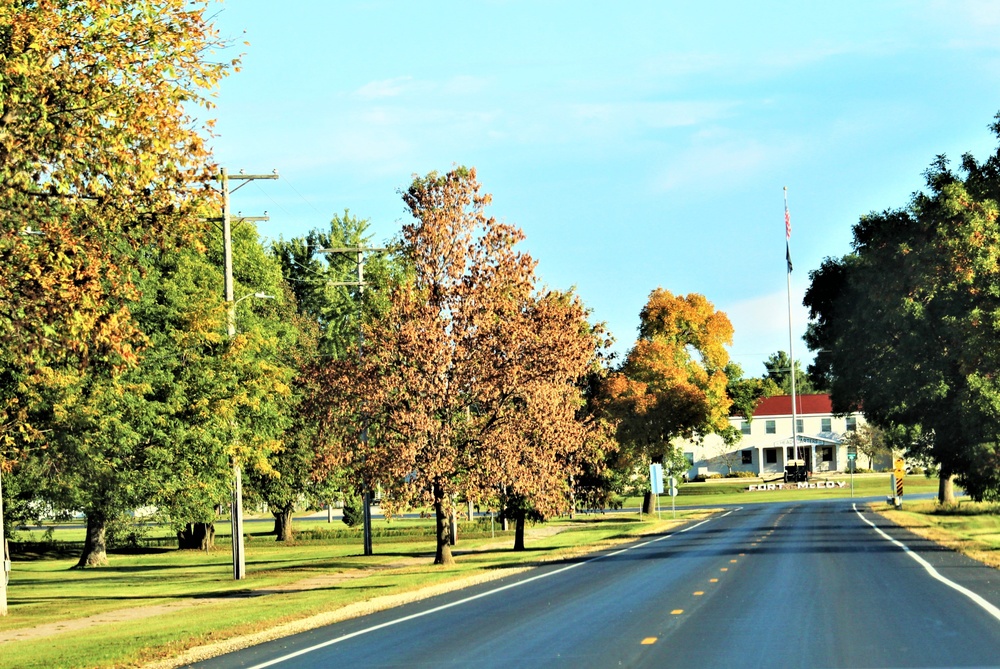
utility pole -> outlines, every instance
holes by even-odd
[[[227,303],[227,332],[230,339],[236,335],[236,302],[234,298],[234,291],[231,232],[232,228],[232,218],[230,204],[230,195],[251,180],[279,178],[276,170],[271,174],[250,175],[242,173],[230,176],[226,168],[222,168],[218,177],[223,197],[223,210],[221,219],[223,236],[224,264],[224,296]],[[238,459],[234,456],[232,460],[233,472],[233,491],[231,507],[233,569],[234,580],[243,580],[246,575],[243,530],[242,495],[242,470]],[[266,215],[257,217],[238,217],[236,222],[249,221],[266,221],[270,218]],[[230,180],[242,180],[242,184],[234,189],[230,190]]]
[[[348,247],[320,249],[318,253],[349,253],[356,254],[357,282],[333,282],[329,285],[338,286],[357,286],[359,290],[359,314],[358,329],[359,357],[364,343],[363,329],[361,321],[365,283],[364,278],[364,252],[383,252],[388,249],[381,247],[359,247]],[[363,523],[363,555],[368,556],[373,555],[371,521],[371,491],[366,481],[362,481]],[[367,445],[368,440],[367,425],[362,425],[359,438],[363,445]]]
[[[4,616],[8,615],[7,593],[7,583],[11,569],[11,562],[9,558],[7,541],[3,529],[3,502],[2,479],[0,479],[0,616]]]

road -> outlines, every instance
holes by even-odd
[[[747,506],[677,530],[578,561],[543,566],[528,573],[275,641],[196,665],[205,668],[254,667],[617,667],[1000,667],[1000,573],[920,539],[871,514],[860,514],[848,500]]]

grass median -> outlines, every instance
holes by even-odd
[[[73,571],[74,559],[16,560],[9,589],[10,616],[0,619],[0,667],[30,668],[140,666],[158,662],[165,666],[189,649],[250,635],[306,619],[320,624],[336,620],[335,612],[350,611],[356,615],[481,580],[499,577],[544,561],[565,559],[710,514],[707,510],[678,511],[677,519],[638,518],[635,514],[593,515],[555,521],[529,529],[528,551],[512,552],[513,533],[495,534],[474,524],[460,528],[455,567],[444,568],[431,565],[434,549],[432,521],[414,519],[375,523],[384,536],[375,540],[375,556],[360,556],[360,541],[351,537],[321,538],[281,545],[269,537],[255,537],[247,543],[247,580],[233,581],[228,547],[223,544],[211,552],[166,549],[131,555],[113,554],[107,567]],[[326,523],[300,523],[301,537]]]

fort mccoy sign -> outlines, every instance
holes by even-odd
[[[790,483],[764,484],[750,485],[747,490],[751,492],[760,491],[791,490],[814,489],[833,489],[846,487],[847,483],[843,481],[822,481],[809,483],[808,482]]]

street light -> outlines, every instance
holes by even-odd
[[[233,570],[234,580],[241,580],[245,578],[245,559],[243,533],[242,491],[242,473],[240,465],[234,453],[232,462],[234,481],[231,511]],[[230,302],[227,322],[229,339],[233,339],[236,333],[236,305],[247,298],[268,299],[275,299],[275,296],[260,292],[250,293]]]

